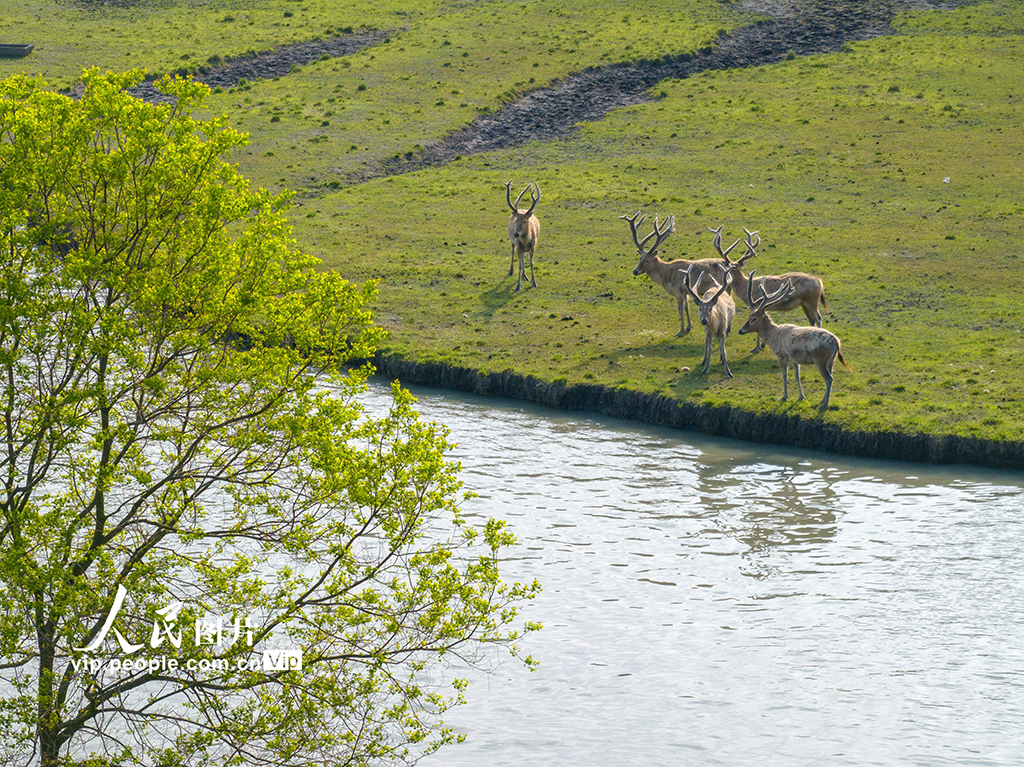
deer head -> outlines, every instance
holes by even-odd
[[[633,273],[639,275],[646,273],[657,259],[657,251],[661,244],[674,230],[674,216],[670,216],[663,225],[659,225],[657,215],[655,219],[653,231],[640,240],[637,229],[647,217],[639,211],[633,217],[623,216],[618,217],[627,221],[630,227],[632,238],[640,258],[639,262]],[[645,249],[645,245],[652,237],[657,237],[651,249]]]
[[[727,272],[723,285],[719,286],[713,278],[708,278],[717,290],[712,297],[706,300],[696,295],[692,289],[690,272],[693,267],[692,265],[685,270],[681,270],[684,274],[684,287],[698,308],[698,317],[702,325],[707,325],[718,300],[726,291],[731,283],[731,272]],[[713,289],[709,288],[705,295]]]
[[[511,197],[511,179],[506,184],[506,196],[507,202],[512,213],[512,219],[515,225],[514,232],[515,237],[519,237],[528,221],[531,217],[535,208],[541,197],[541,191],[538,184],[532,183],[530,184],[521,191],[513,204]],[[530,206],[527,210],[523,211],[518,208],[519,203],[526,191],[530,191],[532,201]],[[510,224],[510,231],[513,229]]]
[[[739,335],[749,332],[755,332],[770,321],[767,312],[771,308],[784,302],[789,299],[793,292],[794,288],[791,280],[786,280],[777,290],[770,294],[766,293],[763,287],[763,279],[757,283],[762,295],[754,301],[753,296],[753,288],[755,281],[756,270],[752,270],[749,276],[747,287],[746,302],[751,308],[751,313],[744,325],[738,330]]]

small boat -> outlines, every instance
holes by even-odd
[[[34,44],[0,44],[0,57],[13,58],[25,57],[32,52]]]

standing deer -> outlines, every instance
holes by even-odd
[[[752,297],[752,287],[757,270],[753,270],[747,283],[746,302],[751,308],[751,314],[737,333],[741,335],[755,331],[760,339],[769,346],[779,361],[783,380],[783,402],[788,398],[788,364],[793,364],[800,401],[804,399],[800,375],[800,364],[814,364],[826,383],[825,395],[818,408],[823,411],[828,407],[833,380],[832,370],[836,357],[847,369],[851,369],[842,356],[839,338],[823,328],[775,324],[767,313],[769,309],[784,305],[791,299],[794,289],[792,282],[787,280],[771,294],[765,293],[763,281],[759,281],[761,296],[755,301]]]
[[[508,232],[512,250],[510,269],[508,276],[512,276],[517,254],[519,262],[519,272],[515,291],[519,291],[525,274],[525,254],[529,252],[530,280],[533,287],[537,286],[534,276],[533,261],[541,224],[533,212],[542,195],[538,185],[532,183],[521,191],[514,204],[511,199],[511,179],[506,184],[506,198],[511,211]],[[532,201],[530,207],[524,211],[518,208],[519,201],[529,189]]]
[[[727,271],[724,284],[720,287],[716,284],[705,292],[702,298],[692,291],[690,281],[691,267],[684,271],[684,286],[697,307],[698,319],[704,327],[705,337],[705,350],[702,373],[707,375],[710,371],[713,340],[717,337],[719,342],[720,358],[727,378],[734,378],[728,365],[725,346],[727,334],[731,331],[732,324],[735,314],[735,303],[727,291],[731,284],[731,275]]]
[[[781,312],[802,308],[810,324],[820,328],[822,324],[822,315],[818,308],[819,302],[824,311],[828,311],[828,305],[824,294],[823,281],[817,277],[803,272],[788,272],[781,275],[760,277],[763,291],[775,291],[788,280],[794,289],[788,300],[775,306],[774,310]],[[722,254],[721,247],[721,226],[717,229],[708,229],[716,234],[715,245],[729,268],[733,269],[735,287],[741,296],[748,295],[749,279],[743,272],[742,267],[745,262],[757,255],[755,249],[760,244],[759,231],[750,232],[744,226],[746,254],[736,262],[729,261],[728,253],[736,243]],[[758,341],[752,353],[758,353],[764,346],[759,337]]]
[[[629,223],[633,241],[640,259],[632,274],[638,276],[645,273],[655,283],[663,287],[665,291],[676,298],[681,328],[676,337],[684,336],[691,331],[691,323],[688,308],[688,293],[684,285],[682,273],[692,267],[697,289],[700,290],[705,280],[710,277],[718,285],[725,281],[726,268],[720,259],[710,259],[692,260],[680,259],[667,262],[658,257],[657,252],[661,244],[674,230],[674,216],[670,216],[663,226],[659,224],[656,216],[653,231],[642,239],[638,236],[637,229],[647,217],[639,212],[633,216],[619,216]],[[645,245],[652,237],[656,238],[653,246],[645,251]]]

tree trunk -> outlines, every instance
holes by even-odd
[[[55,648],[53,627],[49,621],[43,620],[41,607],[42,595],[37,595],[37,636],[39,652],[38,703],[36,726],[41,767],[57,767],[59,760],[60,741],[59,736],[59,712],[56,707],[54,676],[53,671]]]

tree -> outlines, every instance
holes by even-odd
[[[84,94],[76,101],[22,76],[0,83],[0,243],[0,370],[3,374],[0,476],[0,764],[357,764],[403,762],[458,738],[440,716],[462,700],[463,682],[440,679],[446,662],[491,642],[517,652],[516,609],[538,586],[503,583],[498,574],[498,553],[513,540],[497,520],[474,529],[460,514],[461,487],[443,427],[419,420],[410,395],[395,386],[389,413],[368,415],[357,401],[369,371],[346,365],[369,358],[382,336],[367,310],[376,287],[352,285],[295,250],[284,216],[288,197],[255,190],[223,157],[246,140],[219,119],[195,120],[207,88],[189,81],[160,81],[173,104],[145,104],[125,92],[142,74],[84,73]]]

